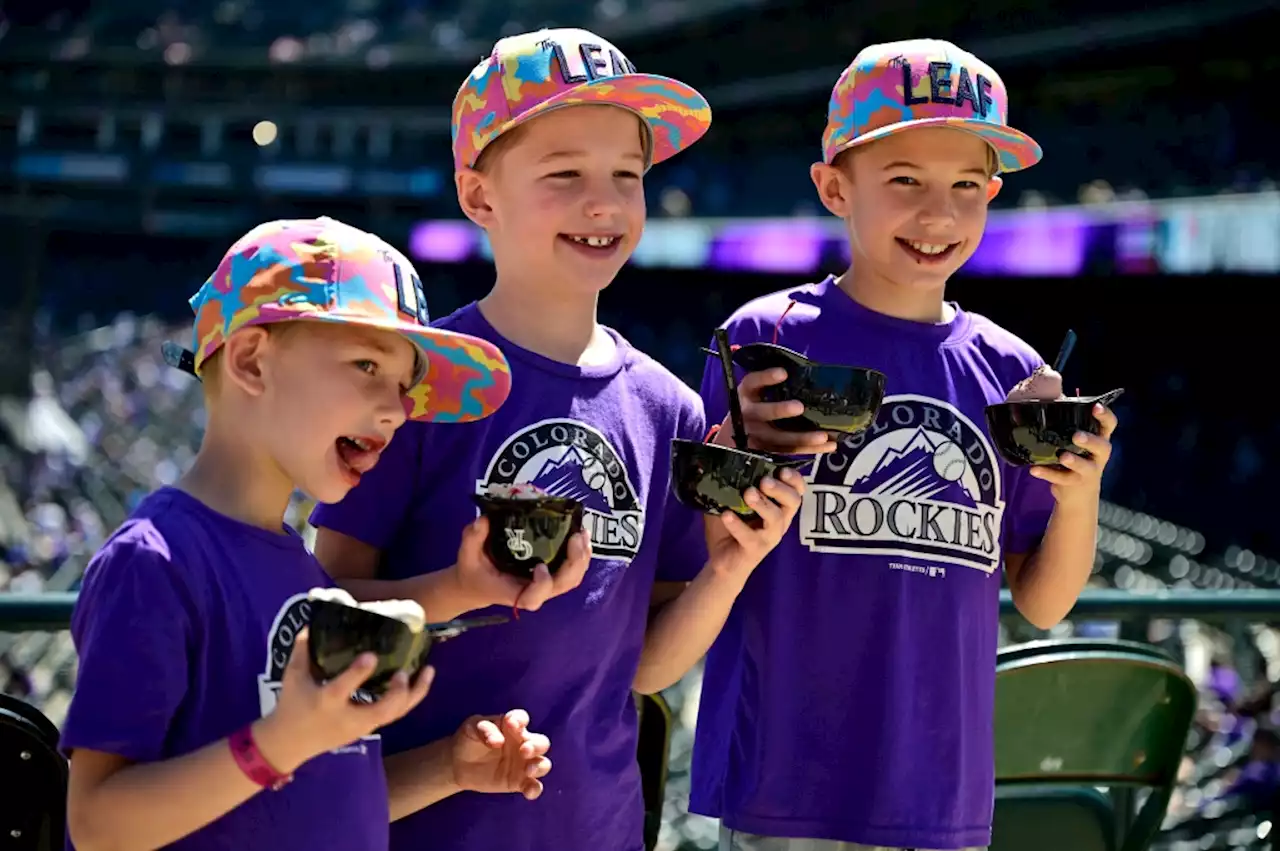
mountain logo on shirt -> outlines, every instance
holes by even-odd
[[[631,563],[639,550],[644,530],[644,511],[621,456],[603,433],[591,426],[576,420],[557,418],[534,423],[511,435],[493,455],[482,479],[477,482],[477,493],[483,493],[492,485],[531,484],[554,496],[577,499],[584,505],[584,525],[590,534],[594,557]]]
[[[311,606],[306,592],[291,596],[284,601],[268,632],[267,641],[267,655],[263,673],[258,676],[258,691],[262,718],[266,717],[276,708],[283,686],[282,679],[295,646],[298,633],[310,622]],[[332,752],[336,753],[364,752],[364,745],[357,741]],[[374,698],[363,690],[357,690],[352,696],[353,701],[364,703],[372,702]],[[376,734],[363,739],[377,739],[381,737]]]
[[[985,433],[964,414],[946,402],[919,395],[887,396],[874,424],[863,433],[846,438],[836,451],[821,458],[814,467],[799,519],[801,541],[812,551],[916,558],[932,564],[952,564],[994,573],[1000,564],[999,545],[1004,506],[1001,496],[1001,468]]]

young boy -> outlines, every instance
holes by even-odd
[[[704,519],[676,503],[669,490],[671,439],[702,440],[707,429],[700,401],[692,390],[597,319],[597,294],[611,283],[640,238],[646,216],[641,179],[651,164],[671,157],[697,140],[709,126],[709,110],[699,93],[674,80],[640,73],[608,42],[582,30],[550,30],[503,39],[462,85],[453,105],[457,197],[467,217],[485,229],[493,249],[497,278],[490,294],[438,324],[494,342],[511,361],[516,391],[497,415],[479,423],[445,429],[411,423],[396,436],[382,461],[342,503],[316,510],[317,555],[330,573],[359,597],[412,596],[439,619],[495,604],[528,610],[508,625],[469,633],[440,648],[430,711],[412,713],[384,733],[391,753],[418,746],[452,728],[479,701],[519,700],[556,742],[556,774],[538,807],[462,794],[392,826],[392,848],[491,851],[638,851],[643,848],[643,804],[636,756],[637,729],[632,687],[653,692],[674,682],[705,652],[750,571],[793,519],[803,486],[799,475],[761,485],[774,502],[752,495],[764,526],[756,531],[734,517]],[[526,482],[585,504],[584,532],[553,579],[542,565],[529,586],[497,571],[483,552],[487,525],[470,498],[492,486]],[[651,598],[668,599],[681,593],[649,622]]]
[[[76,691],[61,737],[70,757],[69,838],[80,851],[175,848],[386,849],[389,822],[463,789],[539,794],[548,742],[526,730],[528,716],[517,710],[502,718],[470,718],[454,736],[384,763],[376,730],[420,703],[432,679],[429,669],[412,684],[399,677],[376,703],[357,690],[376,661],[367,655],[330,683],[316,684],[309,670],[306,631],[309,589],[333,584],[282,517],[296,487],[319,501],[340,499],[371,467],[406,415],[406,391],[417,400],[412,413],[422,419],[462,423],[486,416],[504,402],[511,381],[502,353],[486,341],[428,327],[419,279],[403,256],[374,236],[329,219],[265,223],[238,241],[191,302],[196,315],[192,349],[177,360],[203,380],[209,419],[193,468],[176,485],[150,494],[90,563],[71,626],[80,660]]]
[[[833,88],[822,161],[811,174],[824,206],[847,223],[854,262],[844,275],[758,299],[737,311],[727,323],[733,344],[776,340],[817,360],[873,367],[886,373],[888,395],[873,427],[836,445],[817,435],[786,436],[766,424],[803,408],[799,402],[759,404],[757,391],[782,375],[749,375],[741,387],[752,437],[762,446],[817,446],[797,529],[751,578],[707,659],[695,747],[691,810],[722,819],[721,851],[851,851],[855,849],[974,849],[989,844],[993,801],[993,694],[1001,563],[1019,609],[1033,624],[1047,629],[1069,612],[1093,565],[1100,479],[1116,417],[1099,406],[1100,436],[1076,435],[1093,460],[1063,455],[1066,471],[1010,469],[997,456],[984,427],[984,410],[1022,383],[1019,394],[1056,399],[1062,384],[1028,345],[989,320],[943,300],[946,281],[976,250],[1002,173],[1027,168],[1042,156],[1037,143],[1008,125],[1006,90],[992,68],[948,42],[923,40],[872,46],[858,55]],[[709,363],[702,388],[709,417],[719,421],[727,408],[717,363]]]

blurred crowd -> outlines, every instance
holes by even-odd
[[[444,55],[475,52],[480,42],[572,19],[589,28],[621,23],[635,27],[654,22],[669,23],[691,13],[698,4],[683,0],[640,2],[636,0],[600,0],[590,3],[561,0],[346,0],[319,4],[302,0],[168,0],[123,0],[106,9],[90,9],[84,0],[9,2],[0,6],[0,20],[15,30],[22,26],[26,40],[40,39],[57,46],[55,57],[74,60],[94,49],[127,47],[170,64],[180,64],[195,50],[212,46],[224,51],[247,47],[262,49],[274,62],[310,61],[338,59],[393,45],[410,45]]]

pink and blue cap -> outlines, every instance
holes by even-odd
[[[548,111],[569,106],[591,104],[615,106],[635,113],[641,120],[647,136],[647,166],[668,159],[696,142],[710,127],[711,112],[705,98],[692,87],[671,78],[637,72],[635,67],[616,46],[589,31],[578,29],[547,29],[501,39],[467,77],[454,98],[452,117],[453,152],[455,169],[473,168],[485,148],[504,133]]]
[[[1042,148],[1030,136],[1008,125],[1008,92],[1002,80],[988,64],[948,41],[921,39],[873,45],[860,52],[837,80],[831,95],[823,141],[824,162],[829,164],[843,151],[914,127],[947,126],[974,134],[985,141],[995,153],[998,173],[1018,171],[1032,166],[1042,159]]]
[[[272,221],[258,226],[234,243],[217,268],[189,301],[195,317],[190,350],[171,343],[164,345],[164,357],[172,365],[199,377],[204,364],[238,329],[293,320],[353,325],[399,333],[415,347],[418,368],[404,401],[409,419],[442,422],[465,422],[483,419],[498,409],[510,394],[510,366],[499,349],[487,340],[430,326],[423,286],[411,263],[398,251],[374,235],[330,218]]]

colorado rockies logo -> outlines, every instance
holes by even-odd
[[[483,479],[477,481],[477,493],[483,493],[491,485],[530,484],[551,495],[576,499],[584,505],[584,526],[590,534],[594,557],[630,562],[639,550],[644,531],[644,512],[624,462],[604,434],[585,423],[567,419],[549,419],[526,427],[510,436],[491,458]],[[527,541],[511,541],[513,554]]]
[[[1003,511],[1000,468],[984,432],[952,405],[923,396],[903,395],[886,398],[875,422],[866,432],[847,438],[835,452],[823,457],[815,466],[800,516],[800,538],[812,551],[916,557],[934,564],[955,564],[993,573],[1000,562],[999,544]]]

